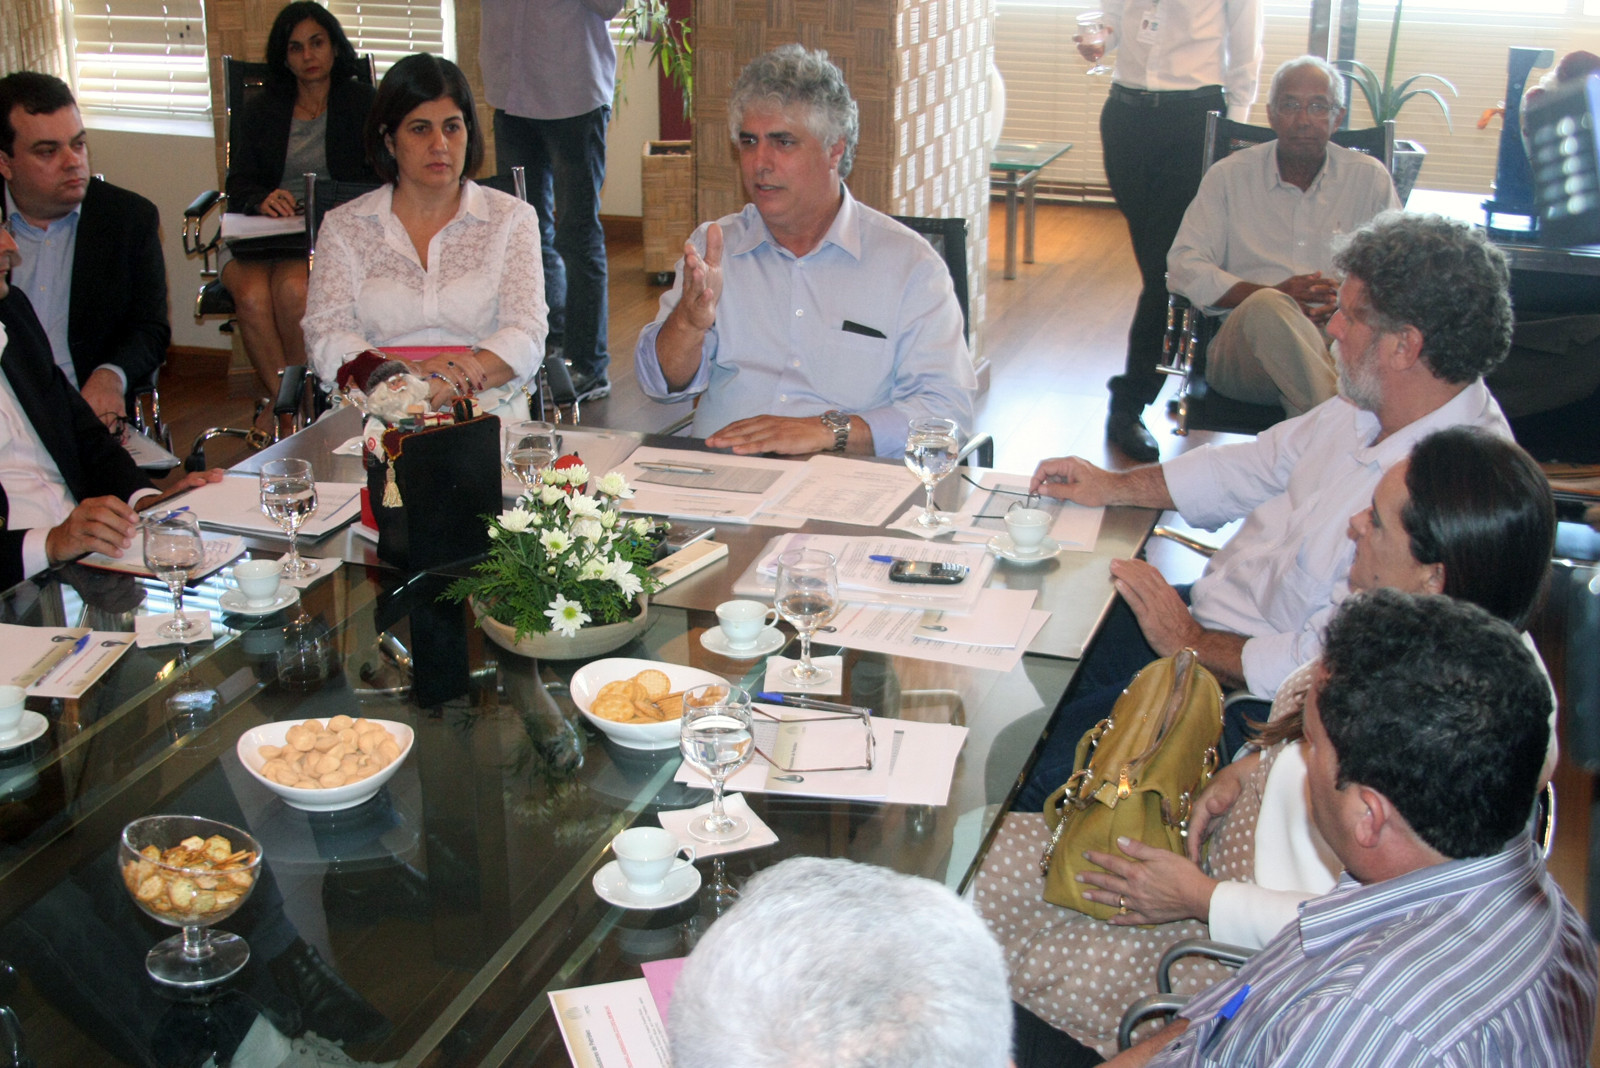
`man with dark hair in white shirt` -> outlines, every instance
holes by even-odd
[[[1206,113],[1216,109],[1236,121],[1246,121],[1257,92],[1264,20],[1259,0],[1108,0],[1104,7],[1107,51],[1116,50],[1111,89],[1099,121],[1106,177],[1127,223],[1143,286],[1130,329],[1125,371],[1109,380],[1110,400],[1106,439],[1131,459],[1144,463],[1160,459],[1157,443],[1142,423],[1142,410],[1156,399],[1164,379],[1157,369],[1167,317],[1166,258],[1186,208],[1199,186]],[[1079,43],[1081,53],[1098,60],[1098,46]]]
[[[1257,404],[1280,404],[1288,416],[1299,415],[1336,394],[1336,374],[1323,330],[1336,308],[1337,283],[1333,266],[1335,237],[1353,232],[1383,211],[1401,207],[1391,179],[1378,159],[1328,143],[1344,118],[1343,78],[1326,60],[1308,55],[1286,61],[1274,75],[1267,112],[1275,140],[1233,152],[1207,171],[1168,256],[1168,289],[1209,310],[1223,310],[1226,318],[1207,349],[1206,378],[1210,386],[1227,396]]]

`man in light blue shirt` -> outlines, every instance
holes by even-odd
[[[749,204],[739,213],[701,226],[686,244],[673,289],[662,298],[657,319],[641,332],[635,355],[638,380],[646,395],[668,402],[699,395],[693,433],[737,453],[801,454],[828,450],[900,456],[911,419],[929,416],[952,418],[964,434],[970,431],[975,378],[949,271],[929,242],[892,219],[856,201],[845,186],[858,136],[857,108],[838,69],[821,53],[788,44],[754,60],[739,76],[730,101],[730,122]]]

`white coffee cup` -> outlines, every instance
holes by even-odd
[[[1016,552],[1020,555],[1034,555],[1051,527],[1052,517],[1048,511],[1027,506],[1020,502],[1008,509],[1005,518],[1008,533]]]
[[[0,689],[0,740],[8,739],[15,736],[19,733],[21,718],[23,714],[26,694],[23,688],[11,685],[2,685]]]
[[[675,835],[663,828],[633,827],[620,833],[612,840],[612,850],[629,889],[636,895],[649,897],[661,893],[668,874],[693,864],[696,855],[694,847],[679,842]],[[678,859],[679,852],[686,852],[686,859]]]
[[[238,563],[233,569],[233,575],[241,592],[250,606],[261,607],[272,603],[278,593],[281,577],[281,561],[256,559]]]
[[[730,648],[745,649],[753,647],[763,629],[776,623],[778,618],[777,610],[759,601],[739,599],[723,602],[717,606],[716,612],[722,632]]]

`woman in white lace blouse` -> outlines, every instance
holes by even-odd
[[[366,126],[367,152],[385,186],[329,212],[320,230],[303,325],[309,356],[322,381],[332,384],[340,365],[367,348],[413,349],[416,373],[429,383],[431,404],[442,406],[458,393],[477,393],[484,408],[494,411],[520,399],[521,387],[534,376],[543,358],[547,322],[538,221],[534,208],[516,198],[483,188],[469,180],[485,155],[471,91],[461,71],[450,61],[425,53],[402,58],[384,76]]]

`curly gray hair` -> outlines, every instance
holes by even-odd
[[[807,127],[828,147],[842,140],[845,148],[838,166],[840,177],[849,176],[859,136],[858,108],[838,67],[829,60],[826,50],[810,51],[792,42],[753,59],[742,71],[734,85],[729,104],[729,133],[736,143],[746,110],[752,106],[769,106],[782,109],[798,104],[808,109]]]
[[[1443,217],[1391,211],[1382,214],[1350,237],[1334,259],[1338,270],[1363,282],[1375,326],[1389,333],[1411,325],[1423,335],[1422,359],[1435,376],[1449,383],[1465,384],[1491,372],[1509,352],[1513,325],[1508,266],[1504,254],[1476,229]]]

